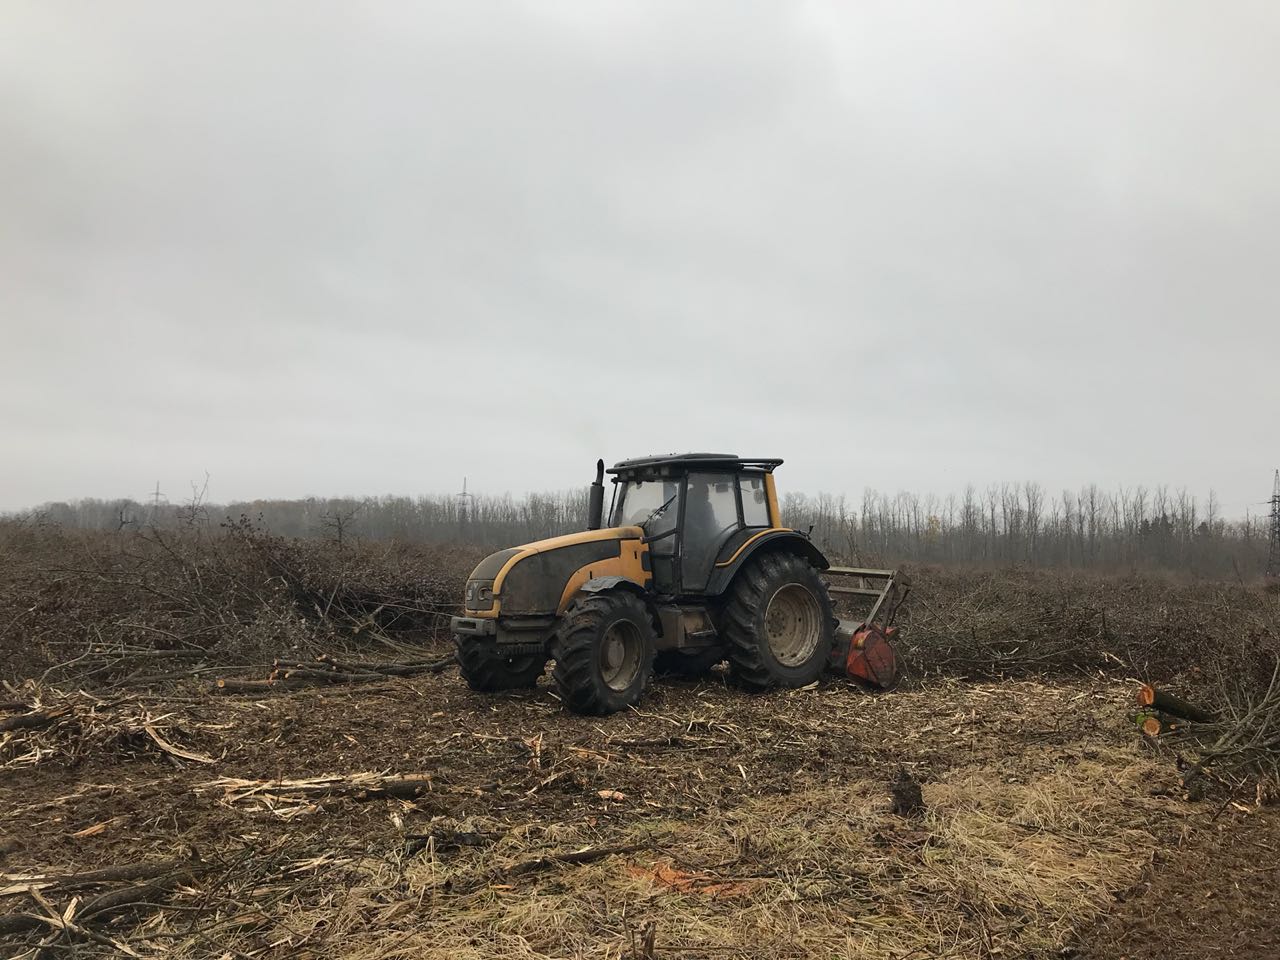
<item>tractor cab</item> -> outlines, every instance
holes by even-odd
[[[782,460],[745,460],[732,455],[695,453],[621,461],[608,471],[615,479],[609,525],[613,527],[640,526],[648,544],[655,593],[674,596],[704,595],[714,580],[717,564],[728,565],[735,551],[756,536],[781,527],[772,471]]]

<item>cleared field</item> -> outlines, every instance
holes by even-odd
[[[1246,814],[1182,801],[1172,767],[1147,755],[1123,717],[1131,691],[1118,683],[933,684],[874,697],[842,684],[751,699],[718,683],[661,685],[639,714],[593,720],[566,715],[548,691],[497,698],[474,695],[448,674],[263,698],[128,698],[98,706],[81,725],[6,743],[4,907],[12,913],[40,913],[23,887],[33,879],[133,863],[173,861],[177,883],[97,929],[144,956],[545,957],[1061,956],[1088,946],[1085,932],[1153,876],[1157,861]],[[893,814],[895,783],[904,773],[921,784],[924,809],[916,815]],[[137,881],[46,893],[54,910]],[[423,776],[412,795],[382,796],[377,788],[405,775]],[[51,938],[50,924],[7,939],[11,953]],[[174,758],[143,730],[145,719],[165,744],[213,762]],[[107,943],[73,937],[82,955],[120,950]]]
[[[377,566],[350,555],[331,565],[351,589],[312,620],[289,613],[329,590],[313,553],[289,567],[277,553],[261,572],[238,553],[184,555],[165,566],[153,552],[81,554],[50,543],[21,546],[0,598],[30,619],[9,621],[10,688],[0,721],[62,709],[55,722],[0,731],[0,956],[689,958],[1178,957],[1280,956],[1280,826],[1273,808],[1230,790],[1187,801],[1172,749],[1147,745],[1131,723],[1136,663],[1147,680],[1176,642],[1195,650],[1200,623],[1175,636],[1161,622],[1201,608],[1207,625],[1230,607],[1238,625],[1268,612],[1262,593],[1234,607],[1231,588],[939,573],[917,578],[920,595],[907,628],[914,677],[895,692],[872,694],[837,679],[803,690],[748,697],[723,681],[660,681],[638,711],[595,719],[566,713],[544,680],[536,691],[498,696],[472,694],[453,671],[252,696],[215,696],[210,679],[245,662],[237,676],[264,676],[262,649],[304,658],[340,641],[369,655],[407,644],[425,658],[448,652],[411,617],[408,632],[373,643],[364,635],[393,597],[450,589],[451,569],[393,588],[390,571],[416,569],[413,556]],[[64,649],[84,659],[49,675]]]

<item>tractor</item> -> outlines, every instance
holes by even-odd
[[[598,461],[589,493],[587,530],[501,550],[483,559],[467,580],[462,615],[451,620],[460,671],[473,690],[498,691],[535,686],[551,659],[556,692],[568,709],[584,714],[607,714],[629,708],[641,698],[655,673],[699,678],[727,659],[731,678],[748,692],[813,684],[827,667],[880,687],[891,685],[898,669],[891,642],[893,615],[905,596],[905,581],[893,571],[833,568],[807,534],[782,525],[773,473],[781,459],[749,459],[727,454],[691,453],[624,460],[610,469],[614,489],[606,527],[604,520],[604,461]],[[840,621],[835,617],[831,591],[874,599],[871,612],[863,622]],[[854,576],[855,586],[828,586],[821,573]]]

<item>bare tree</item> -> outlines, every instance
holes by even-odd
[[[338,502],[331,502],[330,507],[320,516],[320,523],[328,539],[335,543],[340,550],[351,535],[355,522],[356,517],[363,505]]]

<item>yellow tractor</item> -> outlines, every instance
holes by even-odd
[[[451,621],[461,673],[474,690],[493,691],[534,686],[551,659],[558,697],[574,712],[609,714],[637,703],[655,672],[697,677],[728,659],[731,678],[752,691],[810,685],[827,666],[886,687],[896,675],[889,624],[901,598],[894,572],[833,568],[807,535],[782,525],[773,475],[780,459],[748,459],[726,454],[692,453],[625,460],[612,467],[613,493],[608,525],[604,525],[604,463],[600,460],[590,489],[588,530],[498,551],[479,563],[466,584],[463,615]],[[856,624],[836,620],[830,590],[877,598],[870,617]],[[829,588],[819,571],[857,576],[859,586]]]

